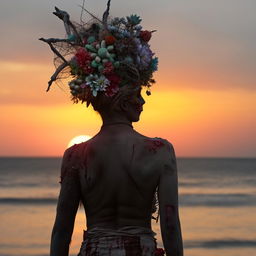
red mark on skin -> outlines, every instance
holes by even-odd
[[[147,144],[146,146],[148,150],[154,153],[156,153],[158,149],[164,146],[165,145],[163,141],[160,139],[151,139],[149,140],[150,139],[146,140]]]
[[[155,255],[156,256],[161,256],[165,255],[165,250],[161,248],[156,248]]]

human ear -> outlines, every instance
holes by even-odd
[[[120,109],[124,112],[125,112],[129,109],[129,105],[128,98],[123,98],[120,103]]]

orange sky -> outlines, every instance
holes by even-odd
[[[256,89],[255,76],[256,34],[254,28],[256,21],[253,11],[254,3],[248,0],[242,1],[224,1],[220,4],[208,0],[187,2],[161,0],[154,2],[143,0],[138,3],[133,1],[113,1],[112,14],[122,16],[132,13],[139,13],[143,18],[143,25],[147,28],[157,30],[151,43],[153,48],[160,60],[159,70],[156,76],[157,84],[153,86],[151,97],[145,96],[146,103],[139,123],[134,124],[135,129],[146,135],[166,138],[174,144],[177,156],[256,157]],[[53,85],[52,90],[46,94],[47,82],[54,69],[52,62],[52,55],[47,46],[36,39],[40,37],[61,37],[64,33],[63,25],[51,13],[55,5],[68,10],[79,19],[79,8],[68,1],[39,1],[25,0],[14,5],[14,1],[2,0],[0,6],[1,27],[5,36],[2,41],[0,56],[0,79],[1,143],[0,156],[61,156],[68,142],[74,137],[81,134],[93,136],[99,130],[101,123],[98,115],[83,105],[72,105],[68,95]],[[105,7],[104,1],[94,1],[90,0],[87,8],[100,15]],[[231,2],[233,8],[231,13],[230,8]]]

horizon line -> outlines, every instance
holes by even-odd
[[[247,159],[256,159],[256,156],[176,156],[177,159],[182,158],[201,158],[208,159],[206,158],[213,159]],[[0,158],[61,158],[64,156],[49,156],[45,155],[31,156],[27,155],[23,156],[21,155],[0,155]]]

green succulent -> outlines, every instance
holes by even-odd
[[[126,17],[128,22],[132,25],[134,25],[134,26],[139,24],[142,20],[143,19],[139,18],[141,17],[135,14],[133,14],[131,15]]]

